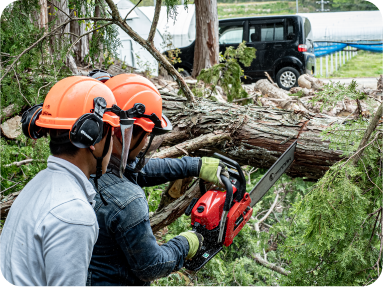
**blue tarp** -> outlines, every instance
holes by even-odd
[[[349,46],[356,48],[360,50],[363,50],[373,52],[383,53],[383,44],[349,44]]]
[[[355,42],[350,42],[346,43],[336,42],[314,42],[314,53],[316,57],[322,57],[326,55],[332,54],[338,51],[342,50],[348,46],[356,48],[360,50],[363,50],[373,52],[383,53],[383,42],[377,41],[359,41]]]
[[[340,51],[344,49],[347,45],[348,44],[341,43],[321,42],[317,43],[314,43],[314,53],[316,57],[320,57]]]

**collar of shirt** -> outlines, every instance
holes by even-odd
[[[48,169],[58,171],[69,174],[75,178],[81,187],[85,194],[88,201],[89,201],[93,207],[95,204],[94,198],[96,194],[96,192],[86,176],[77,166],[65,160],[51,155],[49,156],[47,161],[48,165]]]

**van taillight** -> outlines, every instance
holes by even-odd
[[[305,44],[300,44],[298,47],[298,51],[301,52],[307,52],[307,45]]]

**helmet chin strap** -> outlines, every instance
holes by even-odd
[[[109,127],[102,155],[101,157],[96,157],[94,154],[92,150],[90,150],[92,155],[96,159],[97,163],[96,168],[96,176],[94,177],[95,187],[96,185],[96,190],[100,195],[100,197],[104,205],[108,205],[107,201],[104,198],[98,186],[98,180],[102,175],[102,163],[104,158],[108,152],[109,150],[110,145],[112,128],[110,127]]]

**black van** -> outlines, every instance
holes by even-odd
[[[266,77],[264,72],[268,72],[280,88],[288,90],[292,87],[297,86],[297,82],[299,75],[306,73],[315,74],[315,57],[313,53],[313,44],[311,38],[311,26],[310,22],[307,18],[296,15],[281,16],[251,17],[219,20],[219,45],[220,52],[224,53],[227,47],[232,46],[237,47],[242,41],[246,41],[248,47],[254,47],[256,50],[256,58],[252,63],[250,67],[244,67],[244,73],[250,80],[254,81]],[[180,48],[181,52],[180,57],[182,62],[175,65],[176,68],[182,68],[185,70],[184,75],[191,74],[193,63],[195,41],[187,47]]]

